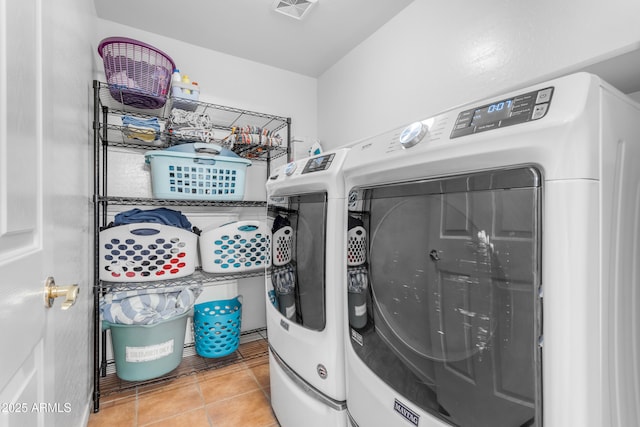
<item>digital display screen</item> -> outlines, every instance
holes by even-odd
[[[479,126],[484,124],[496,122],[506,118],[510,117],[513,106],[513,99],[508,99],[486,106],[475,111],[471,122],[471,126]]]
[[[541,119],[547,114],[553,93],[555,87],[547,87],[539,90],[532,91],[491,103],[461,111],[458,116],[451,132],[451,139],[472,134],[524,123],[529,121]]]
[[[333,159],[334,153],[322,156],[310,159],[306,164],[302,173],[306,173],[315,172],[327,169],[330,165]]]
[[[318,157],[311,160],[308,165],[309,166],[309,170],[312,171],[317,169],[322,168],[325,157]]]

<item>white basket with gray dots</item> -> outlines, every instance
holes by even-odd
[[[348,266],[360,266],[366,262],[366,230],[361,226],[352,227],[348,232],[347,263]]]
[[[215,273],[245,272],[259,270],[270,266],[270,254],[271,250],[270,235],[266,228],[266,224],[260,221],[237,221],[204,231],[201,233],[199,246],[203,272]]]
[[[284,226],[273,233],[273,256],[272,261],[275,266],[281,266],[287,264],[292,261],[293,245],[293,230],[291,226]]]

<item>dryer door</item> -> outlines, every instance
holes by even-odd
[[[272,301],[286,318],[309,329],[319,331],[325,329],[325,262],[327,193],[318,193],[280,197],[270,197],[268,209],[272,232],[272,262],[271,277],[274,290]]]
[[[401,395],[439,418],[461,426],[514,427],[535,425],[540,408],[540,359],[537,338],[541,333],[540,304],[539,299],[540,181],[538,172],[531,167],[361,189],[359,205],[350,215],[361,220],[368,237],[368,317],[363,324],[351,324],[351,344],[357,355],[381,378]]]

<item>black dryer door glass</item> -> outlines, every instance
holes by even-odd
[[[291,321],[313,330],[323,330],[325,326],[326,311],[325,300],[325,276],[326,222],[327,193],[314,193],[284,197],[271,197],[268,208],[272,232],[272,259],[271,276],[275,292],[275,304],[283,315]]]
[[[536,341],[541,334],[541,306],[538,293],[540,273],[540,180],[538,172],[531,167],[360,189],[355,189],[360,198],[349,216],[360,220],[367,234],[367,294],[366,321],[354,323],[351,315],[351,344],[357,354],[381,379],[417,406],[441,419],[460,426],[513,427],[540,425],[540,351]]]

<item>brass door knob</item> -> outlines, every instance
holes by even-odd
[[[62,310],[66,310],[72,306],[75,302],[79,293],[79,289],[77,284],[66,286],[56,286],[53,277],[48,277],[45,284],[44,298],[45,300],[45,307],[52,308],[55,298],[64,297],[65,299],[61,307]]]

